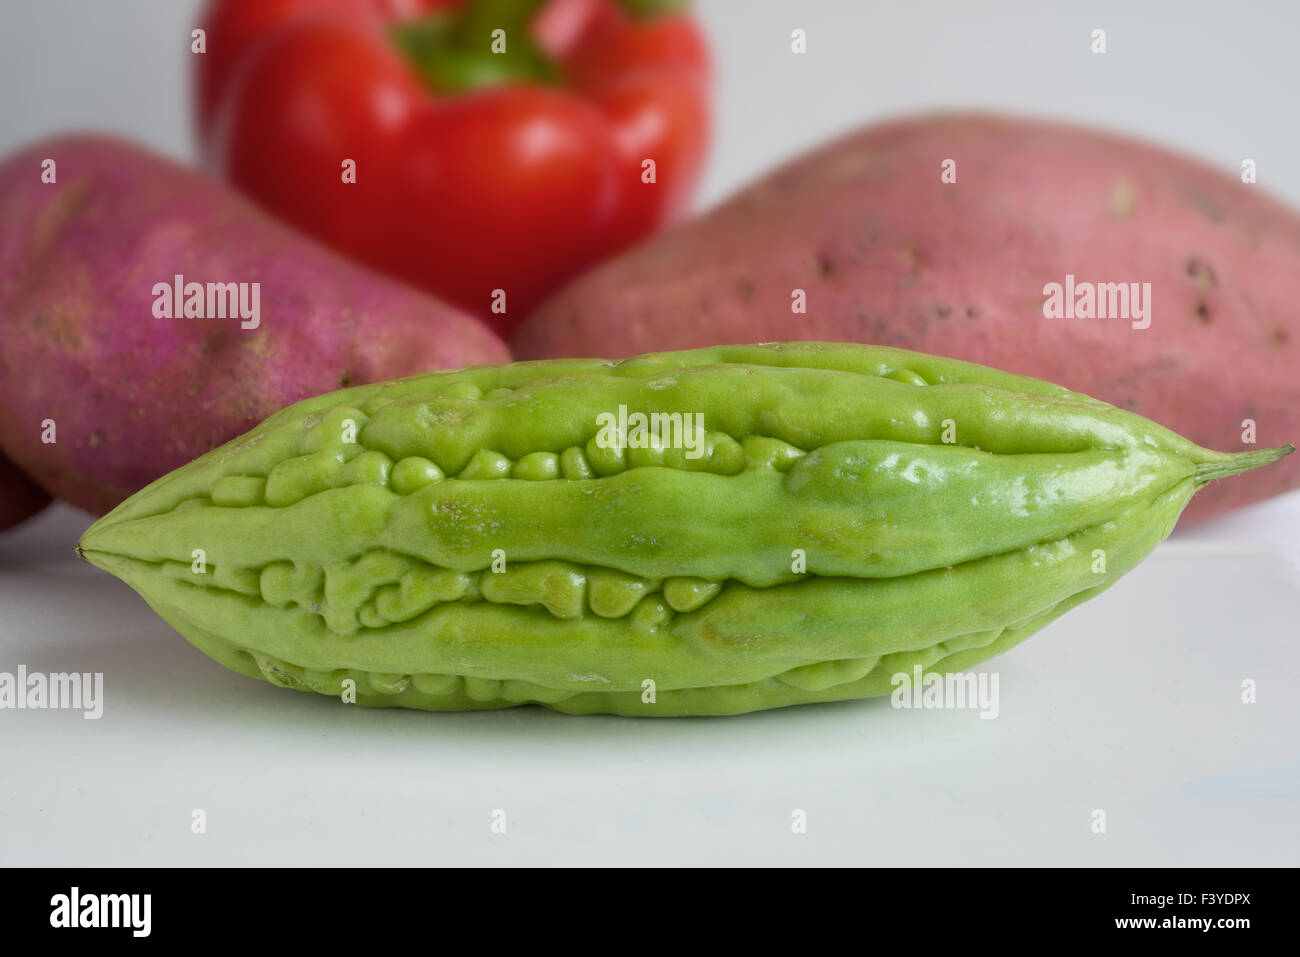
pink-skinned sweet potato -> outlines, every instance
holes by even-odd
[[[1257,185],[1154,146],[1078,127],[985,115],[948,115],[892,122],[849,136],[777,170],[707,215],[669,231],[580,278],[543,305],[516,334],[512,344],[517,359],[587,354],[615,357],[725,343],[782,340],[861,341],[951,356],[1049,380],[1132,410],[1211,448],[1243,449],[1244,420],[1253,420],[1259,448],[1293,442],[1300,436],[1300,218]],[[1044,318],[1045,287],[1069,276],[1081,283],[1150,283],[1150,326],[1120,318]],[[1300,485],[1300,455],[1274,467],[1205,489],[1184,516],[1195,520]],[[794,289],[806,292],[806,315],[791,311]],[[955,161],[956,183],[942,182],[945,159]]]
[[[16,465],[0,452],[0,532],[16,525],[39,512],[51,501],[50,496]]]
[[[504,344],[480,322],[423,294],[352,264],[277,222],[225,186],[127,143],[99,136],[73,136],[38,143],[0,164],[0,447],[49,493],[100,514],[150,481],[251,428],[269,414],[299,399],[344,387],[447,367],[509,361]],[[44,160],[54,160],[54,183],[43,182]],[[209,318],[185,317],[186,301]],[[179,305],[174,294],[177,276],[183,277]]]

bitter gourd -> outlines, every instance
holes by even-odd
[[[893,349],[850,344],[792,343],[711,348],[628,359],[543,361],[470,368],[344,390],[291,405],[247,434],[149,485],[86,531],[78,552],[134,587],[165,620],[215,660],[243,674],[368,705],[458,710],[536,703],[565,712],[643,715],[721,714],[889,693],[895,673],[963,670],[1007,649],[1128,572],[1162,540],[1199,485],[1273,461],[1291,448],[1227,454],[1205,450],[1146,419],[1047,383],[956,361]],[[641,422],[635,414],[680,414],[678,432]]]

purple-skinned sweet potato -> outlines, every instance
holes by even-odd
[[[38,143],[0,164],[0,447],[50,494],[102,514],[148,482],[244,432],[281,407],[317,393],[442,368],[509,361],[501,341],[478,321],[425,295],[350,263],[272,219],[227,187],[128,143],[100,136],[69,136]],[[206,316],[235,313],[235,318],[184,318],[186,302]],[[42,181],[44,160],[54,160],[54,183]],[[183,277],[179,306],[172,294],[177,276]]]
[[[576,280],[540,308],[514,335],[512,349],[520,359],[586,354],[616,357],[718,344],[783,340],[860,341],[946,355],[1048,380],[1140,413],[1208,448],[1249,449],[1250,425],[1259,448],[1295,442],[1300,433],[1300,216],[1242,177],[1131,139],[1061,124],[984,115],[948,115],[890,122],[853,134],[775,171],[708,214],[670,230]],[[1046,318],[1044,288],[1072,276],[1080,283],[1150,283],[1150,311],[1145,318]],[[1204,489],[1183,519],[1205,517],[1300,485],[1300,455],[1271,468]],[[796,288],[806,293],[806,314],[791,311]],[[945,160],[952,160],[955,182],[943,182]]]

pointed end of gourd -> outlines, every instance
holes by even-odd
[[[115,552],[86,546],[85,537],[75,548],[79,556],[97,568],[121,580],[142,593],[147,581],[141,573],[149,568],[147,564]]]
[[[1197,464],[1194,478],[1198,486],[1214,480],[1240,474],[1272,463],[1292,453],[1295,449],[1294,445],[1289,444],[1279,447],[1235,453],[1215,461]]]
[[[108,570],[104,560],[104,553],[83,547],[83,543],[78,543],[75,547],[76,555],[84,560],[95,566],[104,570]]]
[[[101,519],[84,532],[74,548],[77,556],[102,569],[112,571],[105,562],[109,555],[97,547],[102,523]]]

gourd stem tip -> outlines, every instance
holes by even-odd
[[[1196,466],[1195,477],[1197,484],[1202,485],[1214,480],[1231,476],[1249,471],[1272,463],[1295,451],[1295,447],[1289,444],[1273,448],[1247,451],[1233,454],[1225,460],[1200,463]]]

